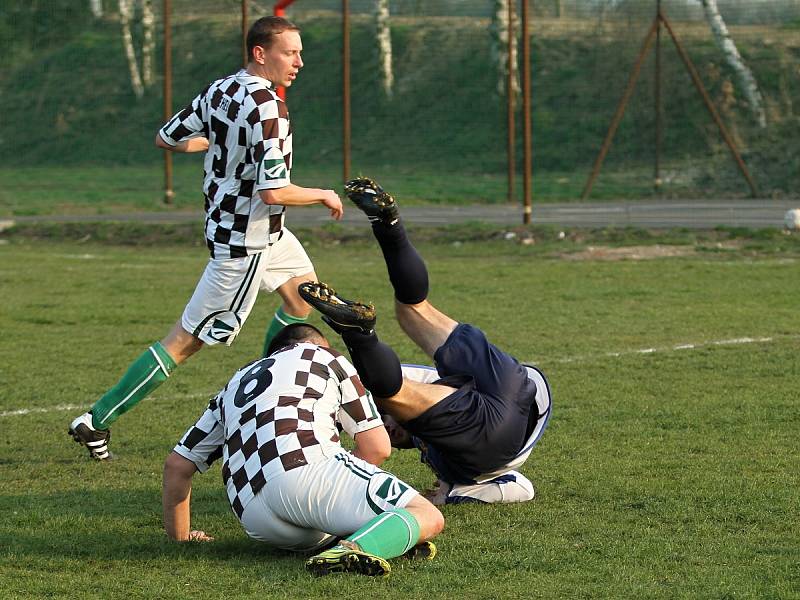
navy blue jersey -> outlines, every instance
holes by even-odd
[[[529,378],[527,369],[511,356],[489,343],[482,331],[468,324],[459,324],[433,357],[441,379],[437,383],[454,387],[455,391],[419,416],[403,424],[414,437],[414,443],[421,450],[423,460],[431,466],[441,479],[453,483],[474,483],[478,476],[492,471],[510,462],[519,454],[539,418],[536,402],[536,384]]]

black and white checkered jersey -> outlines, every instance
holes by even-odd
[[[158,134],[171,147],[191,138],[205,136],[210,144],[204,160],[205,232],[208,247],[213,258],[231,258],[242,257],[263,250],[269,243],[271,234],[273,243],[282,226],[284,207],[264,204],[257,193],[261,190],[276,189],[289,185],[292,162],[292,135],[287,107],[272,89],[269,81],[241,70],[235,74],[213,82],[162,127]]]
[[[370,393],[364,387],[354,368],[346,358],[334,350],[307,343],[301,343],[286,348],[239,370],[225,387],[211,402],[196,424],[186,432],[173,451],[195,463],[199,472],[205,472],[218,457],[223,456],[222,476],[232,508],[239,518],[251,499],[271,478],[289,470],[326,459],[342,452],[338,423],[350,436],[383,425]]]

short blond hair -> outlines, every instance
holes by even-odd
[[[254,22],[247,33],[246,43],[249,61],[253,59],[253,50],[256,46],[260,46],[267,50],[273,45],[275,36],[286,31],[294,31],[299,32],[300,28],[293,23],[283,17],[271,16],[267,16],[259,19]]]

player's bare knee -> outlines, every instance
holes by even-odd
[[[290,279],[277,290],[283,301],[284,307],[293,309],[302,310],[309,309],[309,306],[299,294],[298,287],[303,283],[316,281],[316,276],[310,276],[295,277]]]
[[[426,523],[424,529],[421,524],[421,539],[431,539],[439,534],[443,531],[445,524],[445,520],[443,515],[436,507],[431,504],[430,508],[426,514]]]
[[[405,508],[416,518],[420,528],[420,540],[424,541],[432,538],[439,534],[444,529],[445,521],[443,514],[429,501],[421,495],[417,495]]]
[[[283,311],[289,315],[299,318],[307,318],[311,312],[311,308],[300,296],[297,289],[300,284],[307,281],[317,281],[317,277],[315,272],[311,272],[305,275],[292,278],[284,284],[280,286],[277,290],[283,301]]]
[[[177,364],[179,364],[194,354],[202,348],[204,344],[201,340],[186,331],[178,324],[161,342],[162,345]]]
[[[434,518],[432,524],[433,530],[433,534],[437,535],[443,531],[445,524],[445,520],[443,515],[439,509],[432,505],[433,512]]]
[[[291,302],[283,302],[283,312],[293,317],[301,319],[308,318],[311,313],[311,307],[300,298],[297,303]]]

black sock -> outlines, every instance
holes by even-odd
[[[395,395],[402,386],[402,371],[399,359],[392,348],[380,341],[374,332],[367,334],[356,331],[345,331],[341,336],[347,347],[354,365],[365,387],[375,396],[379,398],[389,398]]]
[[[400,302],[406,304],[416,304],[426,299],[429,289],[428,272],[423,260],[408,238],[402,222],[398,221],[395,225],[388,226],[380,222],[373,222],[372,226],[374,234],[383,252],[390,280],[394,290],[396,299]]]

